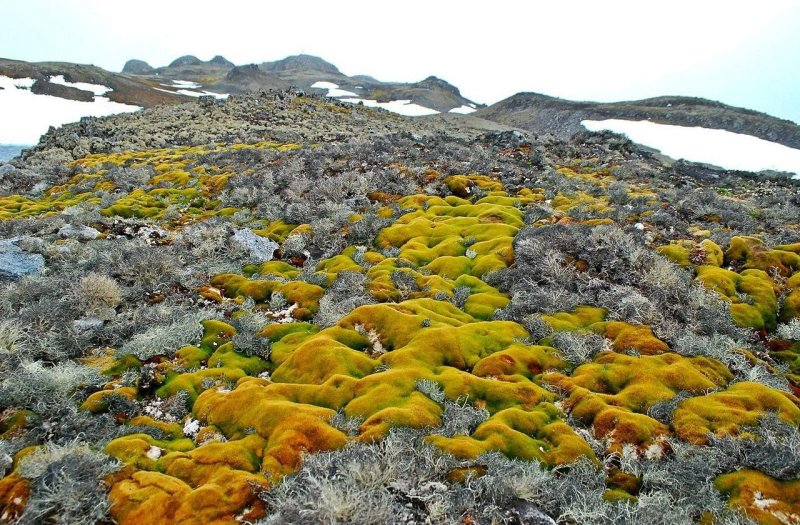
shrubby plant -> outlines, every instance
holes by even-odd
[[[108,505],[103,478],[119,469],[121,465],[118,461],[102,453],[94,451],[87,445],[76,442],[68,445],[46,445],[25,456],[20,461],[17,472],[30,482],[31,492],[25,509],[18,522],[22,524],[35,524],[47,522],[82,525],[94,525],[98,522],[107,519]]]
[[[590,360],[604,348],[604,338],[594,333],[587,333],[564,331],[558,331],[552,337],[552,343],[553,347],[559,350],[567,362],[574,366],[578,366]]]
[[[249,312],[233,319],[231,323],[236,330],[233,340],[234,348],[248,356],[256,356],[266,360],[269,359],[271,346],[268,338],[259,336],[259,332],[273,321],[261,312]]]
[[[121,295],[121,291],[115,280],[107,276],[95,273],[89,273],[76,284],[72,291],[73,296],[79,308],[87,316],[107,319],[111,317],[115,314],[114,310],[120,303],[122,299]]]
[[[171,355],[180,348],[187,345],[198,343],[203,334],[202,321],[215,317],[213,312],[199,310],[185,313],[176,312],[176,316],[167,324],[151,327],[142,332],[137,333],[118,350],[118,355],[134,355],[142,361],[158,355]]]
[[[800,318],[795,318],[787,323],[778,326],[777,330],[777,334],[780,338],[797,341],[800,341]]]
[[[335,325],[346,315],[359,306],[375,302],[366,290],[366,279],[363,274],[355,272],[340,272],[336,280],[332,283],[320,301],[319,310],[315,316],[314,320],[316,324],[323,328]]]

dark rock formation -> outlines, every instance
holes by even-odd
[[[139,75],[145,75],[152,74],[155,70],[147,62],[140,60],[135,59],[131,59],[126,62],[122,70],[122,73],[132,74]]]

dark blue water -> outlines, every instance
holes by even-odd
[[[0,144],[0,162],[7,161],[16,156],[20,153],[22,149],[31,146],[23,145],[10,145]]]

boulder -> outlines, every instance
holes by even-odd
[[[279,244],[267,238],[259,236],[248,229],[239,229],[234,234],[232,239],[249,252],[250,257],[260,262],[266,262],[272,260],[275,252],[280,247]]]
[[[79,89],[74,87],[51,83],[45,80],[37,79],[31,88],[31,92],[41,95],[46,95],[75,101],[86,102],[93,102],[95,96],[93,92]]]
[[[42,255],[23,251],[17,244],[20,238],[13,238],[0,240],[0,279],[10,279],[15,280],[27,275],[39,274],[44,270],[45,262]]]
[[[75,239],[81,241],[89,241],[98,238],[101,234],[101,232],[94,228],[87,226],[77,226],[69,224],[66,224],[59,229],[58,234],[61,238],[70,239]]]

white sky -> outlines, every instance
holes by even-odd
[[[722,1],[579,1],[533,2],[498,0],[487,2],[408,0],[403,2],[304,0],[295,2],[139,0],[133,3],[102,0],[0,0],[0,53],[1,57],[35,61],[58,60],[95,64],[118,72],[128,58],[141,58],[154,66],[165,65],[182,54],[193,54],[205,60],[219,53],[238,64],[275,60],[291,54],[306,53],[321,56],[347,74],[368,74],[382,80],[417,81],[433,74],[449,81],[476,102],[492,103],[520,91],[534,91],[569,99],[621,100],[668,94],[702,96],[800,121],[800,0]]]

